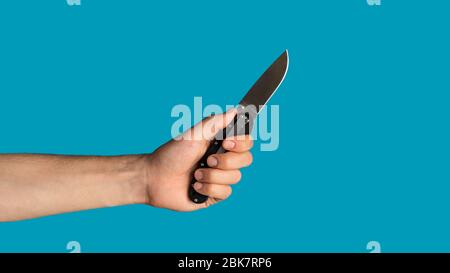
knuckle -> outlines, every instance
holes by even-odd
[[[210,195],[213,196],[220,196],[221,194],[221,189],[220,185],[214,184],[210,184]]]
[[[254,145],[254,141],[251,139],[249,139],[248,144],[248,148],[251,149],[252,149]]]
[[[209,181],[214,178],[213,169],[204,169],[203,172],[203,176],[202,180],[205,181]]]
[[[224,189],[223,198],[224,199],[225,199],[229,197],[232,193],[232,188],[229,186],[228,186]]]
[[[247,164],[250,165],[253,163],[253,157],[252,153],[248,152],[247,155]]]
[[[240,170],[237,170],[236,173],[236,175],[234,183],[238,183],[242,178],[242,174]]]
[[[226,155],[228,154],[222,154],[219,161],[220,162],[220,166],[225,169],[229,168],[230,166],[230,160],[228,156]]]
[[[204,194],[207,195],[211,195],[215,192],[213,192],[210,184],[206,183],[205,183],[202,188]]]

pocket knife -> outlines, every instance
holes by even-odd
[[[286,50],[279,56],[254,84],[243,98],[237,107],[237,113],[233,121],[220,132],[215,137],[212,141],[206,152],[198,163],[197,168],[207,168],[207,158],[211,155],[226,152],[222,146],[222,142],[226,137],[251,134],[254,122],[259,112],[267,103],[283,81],[287,72],[289,64],[289,60],[288,51]],[[192,178],[188,191],[188,195],[191,201],[198,204],[205,202],[208,198],[208,196],[196,192],[192,185],[196,182],[195,178]]]

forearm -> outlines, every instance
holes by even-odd
[[[0,155],[0,221],[11,221],[31,218],[60,213],[96,208],[148,202],[145,183],[146,156],[142,155],[107,157],[75,156],[41,155]]]

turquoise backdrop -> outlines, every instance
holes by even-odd
[[[0,223],[0,252],[67,252],[66,243],[77,240],[85,252],[368,252],[365,245],[370,241],[379,241],[383,252],[415,252],[450,251],[450,145],[449,0],[382,0],[381,6],[369,6],[365,0],[219,1],[202,0],[156,1],[132,0],[82,0],[81,6],[68,6],[65,0],[7,0],[0,3],[0,153],[19,153],[95,154],[108,155],[150,152],[170,138],[171,110],[176,103],[192,105],[194,96],[202,96],[204,104],[235,104],[263,70],[286,48],[290,50],[290,69],[285,82],[270,103],[280,105],[280,145],[277,151],[264,153],[254,148],[255,164],[244,171],[244,178],[228,202],[194,213],[179,213],[143,206],[128,206],[79,212],[12,223]]]

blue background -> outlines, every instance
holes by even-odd
[[[143,206],[128,206],[79,212],[12,223],[0,223],[0,251],[64,252],[67,241],[80,241],[83,252],[228,252],[366,252],[366,242],[373,240],[380,241],[383,252],[450,251],[449,191],[450,187],[449,106],[449,1],[383,0],[380,7],[368,6],[365,0],[278,1],[215,1],[203,0],[155,1],[83,0],[80,7],[69,7],[64,0],[40,1],[2,1],[0,11],[0,153],[119,154],[150,152],[168,139],[173,120],[169,113],[175,104],[193,104],[193,96],[203,96],[204,104],[235,104],[265,68],[287,47],[291,53],[290,69],[286,80],[270,103],[280,105],[280,148],[274,152],[264,152],[254,149],[254,165],[244,171],[244,178],[228,202],[194,213],[179,213]]]

